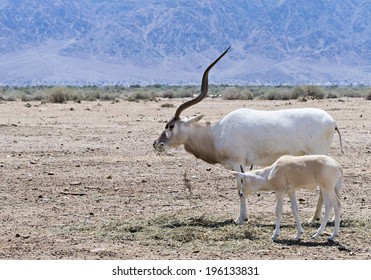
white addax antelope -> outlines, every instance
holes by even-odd
[[[175,112],[175,116],[168,121],[162,134],[154,141],[153,146],[157,151],[172,147],[183,145],[186,151],[210,164],[220,164],[229,170],[240,171],[240,167],[250,166],[254,164],[264,166],[270,165],[282,155],[328,154],[335,130],[337,131],[341,142],[341,136],[335,121],[329,114],[322,110],[312,108],[279,110],[275,111],[263,111],[248,109],[238,109],[228,114],[215,124],[198,124],[203,115],[187,118],[180,118],[180,114],[186,109],[200,102],[206,97],[208,90],[208,74],[211,68],[228,52],[229,48],[212,63],[208,66],[203,75],[200,95],[180,105]],[[236,223],[243,224],[247,217],[246,200],[240,193],[240,215]],[[320,216],[323,202],[322,195],[320,195],[315,213],[311,220],[317,220]]]
[[[318,230],[313,236],[315,240],[323,233],[329,217],[331,207],[334,208],[335,215],[334,219],[335,223],[334,232],[328,239],[333,240],[339,233],[341,211],[340,195],[343,182],[342,177],[343,173],[340,164],[330,157],[325,155],[291,156],[286,155],[281,157],[271,166],[261,169],[244,173],[238,172],[232,172],[240,183],[239,190],[246,196],[254,192],[263,191],[274,191],[276,195],[276,226],[272,238],[274,241],[279,236],[282,215],[283,199],[286,192],[290,199],[292,212],[295,218],[297,227],[297,234],[296,239],[300,240],[303,232],[303,228],[300,222],[299,213],[295,191],[301,189],[314,189],[319,186],[325,202],[325,213],[321,224]]]

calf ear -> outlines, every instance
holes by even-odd
[[[185,123],[187,125],[189,125],[197,122],[203,118],[204,116],[205,115],[201,115],[193,117],[192,117],[186,120]]]
[[[243,173],[234,171],[231,171],[231,174],[235,176],[237,178],[243,177]]]
[[[231,175],[232,173],[236,178],[236,179],[242,183],[243,184],[244,184],[244,180],[243,180],[245,176],[245,174],[240,172],[231,171]]]

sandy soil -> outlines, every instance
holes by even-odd
[[[270,110],[299,107],[315,107],[325,109],[336,119],[342,134],[345,155],[340,155],[339,138],[335,135],[330,154],[342,164],[345,176],[345,185],[342,196],[344,207],[340,235],[334,243],[328,243],[325,236],[315,242],[310,237],[318,225],[305,225],[304,241],[294,243],[295,227],[287,198],[285,206],[280,240],[274,243],[270,239],[274,224],[274,194],[266,193],[248,197],[249,221],[241,227],[232,223],[239,213],[239,203],[234,181],[227,170],[218,165],[209,165],[188,154],[180,147],[161,157],[153,152],[152,143],[164,129],[164,123],[173,116],[175,108],[162,108],[161,104],[168,103],[178,106],[183,100],[162,100],[158,102],[89,102],[61,104],[43,104],[33,101],[30,108],[23,102],[1,102],[0,110],[0,259],[370,259],[371,171],[371,102],[363,99],[351,99],[315,100],[306,102],[290,101],[226,101],[209,98],[184,113],[189,115],[205,113],[204,120],[214,122],[232,110],[242,107]],[[299,194],[302,221],[308,220],[314,211],[318,193],[303,192]],[[330,224],[325,231],[332,232]]]

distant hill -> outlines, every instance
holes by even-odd
[[[71,84],[75,85],[94,84],[182,84],[199,83],[204,68],[231,44],[231,51],[210,73],[210,83],[289,84],[316,83],[325,84],[371,84],[371,0],[327,0],[321,1],[287,0],[214,1],[192,0],[185,1],[155,0],[142,1],[70,0],[49,1],[45,0],[0,0],[0,84],[20,85],[45,84]]]

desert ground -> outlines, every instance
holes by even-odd
[[[298,195],[301,218],[305,230],[302,241],[294,241],[296,228],[288,197],[285,202],[280,238],[274,242],[270,239],[275,223],[275,195],[271,193],[257,193],[248,198],[249,220],[242,226],[233,223],[239,214],[239,201],[235,181],[229,171],[218,165],[210,165],[185,152],[182,146],[160,155],[153,150],[152,144],[163,130],[166,122],[185,99],[131,102],[122,100],[118,102],[104,101],[58,104],[39,102],[1,101],[0,109],[0,259],[251,259],[371,259],[371,203],[371,102],[361,98],[349,98],[300,101],[235,101],[207,98],[199,104],[185,111],[183,115],[205,114],[203,121],[215,122],[234,109],[245,107],[266,110],[275,110],[284,108],[313,107],[324,109],[332,115],[337,122],[342,135],[345,154],[340,154],[339,139],[335,133],[330,153],[343,167],[345,182],[342,194],[343,211],[340,235],[332,242],[327,241],[328,234],[334,230],[330,223],[323,237],[317,240],[310,239],[319,225],[305,223],[314,212],[319,192],[300,191]],[[176,106],[162,107],[163,103]]]

